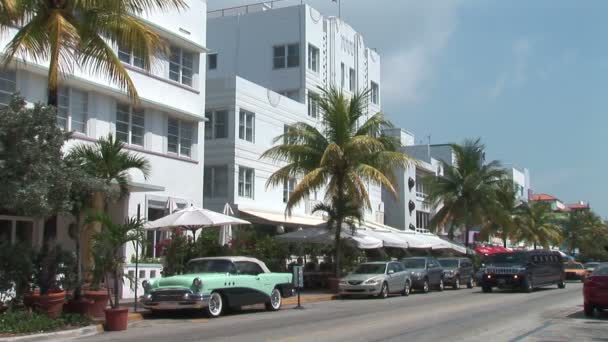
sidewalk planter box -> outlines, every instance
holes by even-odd
[[[123,331],[127,329],[128,321],[128,308],[118,308],[114,309],[105,309],[105,327],[107,331]]]
[[[108,304],[109,299],[108,294],[106,290],[84,290],[83,293],[84,298],[93,301],[90,310],[90,314],[94,317],[104,317],[104,312]]]
[[[41,312],[46,313],[47,316],[51,318],[56,318],[60,316],[63,310],[63,306],[65,302],[66,295],[65,291],[59,291],[55,292],[50,292],[46,295],[39,295],[39,307]]]

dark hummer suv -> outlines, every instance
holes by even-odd
[[[525,292],[531,292],[538,287],[552,285],[556,285],[560,288],[565,288],[565,277],[564,268],[561,256],[558,252],[545,251],[539,250],[523,251],[511,253],[501,253],[488,256],[485,271],[482,277],[482,281],[481,285],[483,292],[490,293],[493,287],[504,288],[517,288],[521,289]]]
[[[432,286],[442,292],[444,288],[443,269],[437,259],[433,257],[410,257],[399,260],[403,263],[405,269],[409,272],[412,283],[412,289],[419,290],[427,294]]]
[[[452,257],[450,258],[439,258],[438,260],[443,268],[444,282],[445,286],[451,286],[455,289],[459,289],[462,284],[466,284],[468,289],[475,287],[474,270],[473,264],[471,260],[467,258]]]

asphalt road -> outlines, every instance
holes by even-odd
[[[173,314],[149,319],[132,324],[127,332],[109,333],[86,338],[87,341],[144,341],[148,342],[207,341],[379,341],[438,341],[442,340],[471,341],[519,341],[532,340],[533,336],[559,319],[564,319],[580,311],[582,302],[582,287],[580,283],[568,283],[566,289],[549,288],[537,290],[531,294],[501,291],[488,294],[482,293],[479,288],[454,290],[424,294],[413,294],[408,297],[392,297],[388,299],[354,299],[308,304],[304,310],[296,310],[290,307],[277,312],[269,312],[253,309],[215,319],[209,319],[198,313]],[[608,337],[608,322],[602,319],[600,330],[604,337]]]

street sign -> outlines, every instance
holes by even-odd
[[[303,288],[304,286],[303,267],[301,266],[294,266],[293,269],[293,286],[296,288]]]

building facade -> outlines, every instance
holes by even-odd
[[[208,43],[209,49],[207,77],[207,117],[210,123],[206,135],[206,147],[205,206],[213,210],[221,210],[226,203],[233,205],[244,216],[256,214],[268,222],[282,222],[288,224],[304,224],[309,222],[312,206],[323,198],[314,196],[293,211],[292,218],[284,217],[285,203],[298,180],[274,187],[266,187],[267,178],[281,165],[260,158],[263,152],[274,145],[273,139],[284,132],[287,126],[296,122],[306,122],[312,125],[321,125],[320,108],[313,99],[313,94],[319,94],[320,88],[336,87],[348,95],[367,89],[371,92],[367,110],[370,115],[380,111],[380,56],[366,45],[361,34],[339,18],[323,16],[320,12],[305,4],[278,8],[263,4],[213,11],[208,14]],[[373,209],[366,213],[366,220],[382,223],[385,216],[380,185],[368,184]]]
[[[147,158],[151,166],[150,176],[146,179],[138,172],[133,172],[129,196],[110,206],[109,211],[116,223],[136,215],[139,206],[142,218],[152,220],[167,214],[170,202],[175,207],[184,207],[191,204],[202,207],[204,150],[204,140],[206,21],[206,0],[187,0],[188,10],[149,13],[143,17],[171,46],[171,55],[157,58],[150,72],[141,69],[141,60],[128,51],[113,47],[126,68],[139,94],[141,104],[133,105],[124,92],[103,76],[84,68],[74,67],[72,74],[63,76],[60,85],[57,124],[62,128],[73,133],[73,138],[65,146],[66,151],[78,144],[93,143],[99,138],[112,134],[126,144],[126,149]],[[73,248],[74,244],[67,231],[74,218],[64,215],[43,222],[25,217],[0,215],[0,238],[16,242],[22,240],[30,242],[35,247],[39,247],[47,240],[56,240],[66,248]],[[20,91],[28,102],[47,102],[46,76],[48,71],[48,61],[19,60],[0,72],[0,105],[7,102],[13,92]],[[154,243],[161,238],[161,233],[149,232],[146,255],[155,257]],[[15,32],[14,28],[9,30],[8,35],[2,35],[0,42],[0,52]],[[126,246],[127,263],[133,253],[132,246]]]

